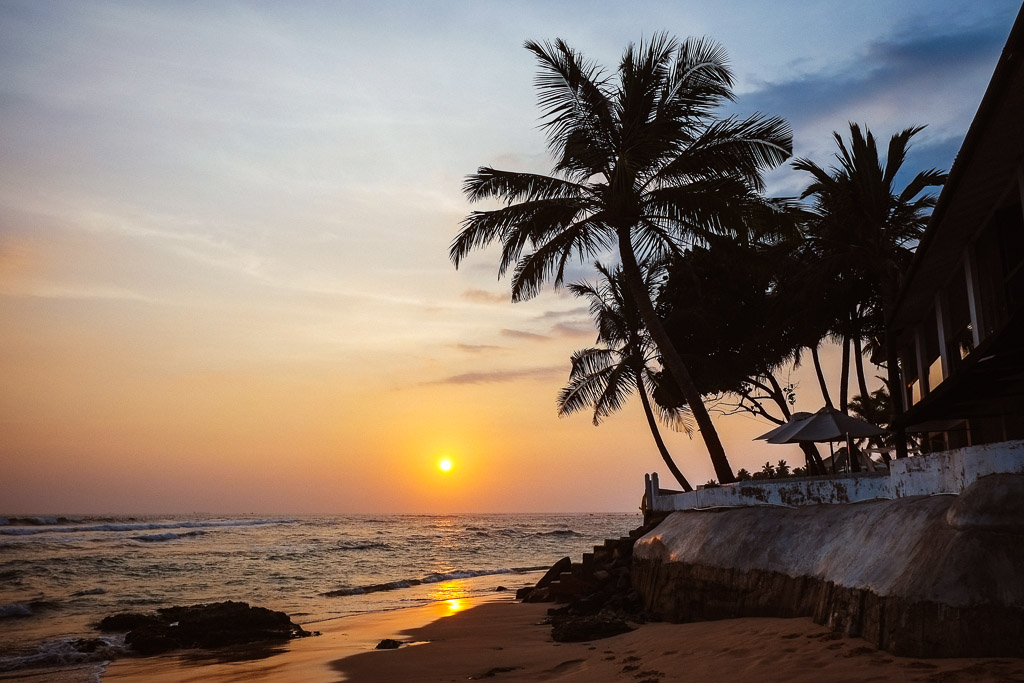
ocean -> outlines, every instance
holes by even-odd
[[[567,555],[576,559],[606,538],[615,538],[642,524],[640,513],[590,514],[253,516],[87,517],[0,517],[0,672],[110,660],[124,653],[122,638],[99,633],[91,626],[104,616],[124,612],[149,612],[161,607],[236,599],[288,613],[293,620],[315,631],[317,623],[357,614],[485,595],[504,585],[511,590],[532,583],[554,562]]]

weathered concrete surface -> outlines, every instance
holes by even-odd
[[[657,474],[648,475],[645,491],[645,505],[648,510],[664,512],[719,507],[778,505],[790,506],[847,503],[872,500],[949,493],[960,493],[981,477],[999,473],[1024,474],[1024,441],[1008,441],[924,455],[892,461],[889,474],[847,474],[837,477],[803,477],[774,480],[745,481],[719,487],[699,489],[691,492],[660,493]]]
[[[654,496],[653,510],[661,511],[686,510],[716,507],[729,507],[753,505],[776,505],[793,506],[847,503],[893,497],[888,473],[870,474],[865,473],[835,477],[802,477],[772,480],[745,481],[718,487],[699,489],[691,492]]]
[[[648,610],[670,620],[683,621],[750,616],[808,616],[839,631],[864,638],[883,649],[906,656],[1024,656],[1024,498],[1024,475],[994,475],[977,480],[962,496],[931,496],[842,505],[676,512],[636,543],[632,579]]]
[[[1017,440],[981,445],[935,453],[925,456],[896,460],[891,463],[892,497],[924,495],[935,493],[960,493],[981,477],[997,473],[1024,474],[1024,441]]]

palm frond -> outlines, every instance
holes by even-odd
[[[484,199],[493,198],[499,199],[508,204],[520,201],[534,201],[543,199],[570,198],[580,197],[586,193],[586,186],[556,177],[528,173],[505,171],[488,167],[480,167],[477,172],[466,177],[463,187],[464,193],[471,202],[476,202]]]

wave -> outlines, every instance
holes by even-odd
[[[5,528],[0,527],[0,535],[33,535],[47,533],[93,532],[120,532],[153,530],[240,527],[286,524],[290,523],[294,520],[281,520],[261,519],[259,520],[231,520],[197,521],[155,522],[120,523],[106,523],[102,524],[52,527],[42,526],[31,527]]]
[[[541,536],[580,536],[584,535],[569,529],[560,529],[546,532],[537,532],[536,535]]]
[[[92,662],[108,661],[126,653],[126,649],[123,642],[123,636],[96,638],[68,638],[47,642],[38,646],[34,652],[17,656],[0,656],[0,671],[11,671],[20,669],[69,665],[77,665]]]
[[[106,594],[107,590],[101,587],[96,587],[98,588],[89,589],[75,592],[70,595],[73,597],[77,597]]]
[[[19,526],[40,526],[75,523],[78,519],[66,517],[39,517],[26,516],[22,517],[0,517],[0,526],[16,525]]]
[[[342,597],[402,589],[420,585],[436,583],[444,581],[502,574],[520,574],[548,569],[547,565],[546,566],[528,567],[506,568],[486,570],[461,570],[444,573],[433,573],[420,578],[403,579],[385,583],[354,587],[345,587],[320,594],[326,597]]]
[[[391,546],[387,543],[379,541],[340,541],[331,547],[332,550],[340,550],[345,551],[375,549],[391,549]]]
[[[201,536],[205,533],[203,530],[194,530],[192,531],[182,532],[178,533],[174,532],[168,532],[159,534],[139,535],[130,537],[134,540],[147,543],[168,541],[191,537]]]

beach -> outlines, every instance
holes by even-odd
[[[109,664],[101,680],[120,683],[260,680],[275,683],[316,681],[387,682],[448,682],[472,680],[518,683],[533,681],[728,681],[732,683],[847,681],[991,682],[1024,680],[1024,660],[1004,658],[964,659],[921,659],[896,657],[871,647],[866,641],[839,636],[807,619],[749,618],[684,624],[652,623],[640,625],[630,633],[584,643],[554,643],[548,626],[541,624],[550,604],[519,604],[503,594],[456,603],[447,602],[335,620],[320,636],[291,642],[269,656],[228,662],[211,655],[180,654],[141,659],[127,658]],[[393,637],[407,644],[395,650],[374,650],[377,641]]]

